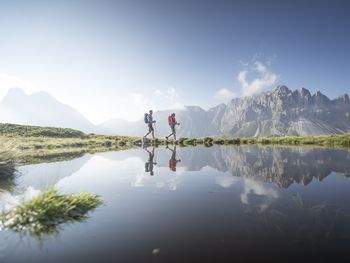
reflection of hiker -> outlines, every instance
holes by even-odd
[[[171,129],[171,131],[172,133],[165,137],[167,141],[170,136],[173,136],[176,141],[176,134],[175,125],[179,125],[181,124],[177,122],[175,118],[175,113],[173,113],[169,116],[168,117],[168,123]]]
[[[148,160],[145,164],[145,172],[149,172],[152,177],[154,174],[154,170],[153,172],[154,165],[158,164],[155,162],[154,161],[154,148],[153,146],[152,151],[150,151],[146,148],[143,148],[148,152],[149,156]]]
[[[176,146],[175,144],[174,149],[172,149],[167,146],[166,148],[170,150],[172,153],[171,158],[169,160],[169,166],[170,170],[175,172],[176,170],[176,164],[181,161],[180,159],[176,159]]]
[[[150,109],[149,113],[145,113],[144,117],[144,121],[147,125],[148,124],[149,131],[148,132],[143,138],[146,138],[151,132],[152,134],[153,139],[155,139],[154,132],[153,123],[157,122],[154,120],[153,119],[153,115],[152,117],[153,111],[151,110]]]

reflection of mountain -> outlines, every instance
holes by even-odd
[[[89,161],[92,155],[87,154],[82,157],[67,161],[51,163],[45,163],[30,165],[23,166],[19,168],[19,173],[26,176],[20,176],[19,179],[18,186],[26,188],[30,186],[34,187],[35,189],[44,190],[46,189],[60,180],[75,173]]]
[[[189,170],[194,171],[201,170],[204,166],[209,166],[219,171],[228,172],[234,176],[244,177],[256,180],[273,182],[281,187],[286,188],[293,183],[303,184],[305,185],[311,182],[313,178],[321,180],[328,176],[331,172],[335,172],[350,176],[350,153],[344,150],[336,149],[311,148],[299,147],[272,147],[250,146],[241,146],[239,147],[218,147],[206,148],[200,147],[180,148],[178,152],[182,161],[178,166],[184,166]],[[158,166],[167,166],[169,154],[159,154],[158,161]]]

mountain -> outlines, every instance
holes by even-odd
[[[319,91],[313,95],[305,88],[293,91],[282,85],[277,87],[273,92],[265,93],[251,97],[246,97],[232,100],[228,105],[221,121],[221,125],[220,129],[221,133],[239,136],[246,136],[250,137],[257,136],[282,135],[310,135],[333,134],[339,134],[350,131],[350,107],[349,96],[345,94],[337,99],[331,100]]]
[[[178,120],[181,124],[178,128],[178,135],[182,137],[196,137],[216,135],[225,135],[249,137],[278,135],[306,135],[339,134],[350,131],[350,105],[349,96],[345,94],[333,100],[330,99],[319,91],[312,95],[307,89],[303,88],[293,91],[283,85],[277,87],[273,92],[263,93],[254,96],[238,98],[232,100],[227,104],[221,104],[206,111],[199,107],[193,106],[179,110],[169,111],[161,111],[154,113],[154,119],[158,121],[156,125],[156,132],[157,136],[164,136],[170,132],[167,122],[167,117],[171,112],[175,112]],[[122,134],[127,134],[141,136],[147,131],[147,126],[141,121],[127,124],[115,122],[111,131]],[[127,127],[126,131],[123,127]]]
[[[155,132],[156,136],[164,137],[170,133],[169,126],[167,120],[169,115],[174,112],[180,124],[177,128],[177,133],[179,136],[186,137],[203,136],[208,134],[213,135],[217,134],[218,127],[215,123],[215,114],[220,111],[217,109],[212,113],[208,112],[197,106],[187,106],[183,109],[171,110],[158,111],[153,114],[155,120],[157,121],[155,125]],[[111,120],[100,125],[99,127],[104,130],[108,134],[116,134],[127,135],[142,136],[149,130],[143,119],[136,122],[128,122],[117,119],[115,120]]]
[[[156,137],[164,137],[170,133],[167,118],[172,112],[176,112],[176,119],[182,124],[177,127],[177,133],[179,137],[198,137],[220,135],[252,137],[259,136],[340,134],[350,131],[350,97],[346,94],[332,100],[319,91],[312,95],[306,88],[292,91],[282,84],[271,92],[262,93],[254,96],[237,98],[232,100],[227,104],[221,104],[208,110],[203,109],[197,106],[187,106],[182,109],[159,111],[154,113],[154,119],[158,121],[155,126]],[[142,136],[148,131],[147,125],[143,122],[143,115],[139,121],[133,122],[120,119],[110,120],[99,125],[94,125],[75,109],[58,101],[48,93],[39,92],[28,95],[18,88],[12,88],[0,103],[0,121],[4,122],[22,124],[71,128],[90,133],[129,135]]]
[[[80,130],[86,132],[96,132],[97,128],[78,111],[73,108],[58,101],[48,93],[44,92],[39,92],[28,95],[19,88],[11,88],[0,103],[0,122],[30,125],[62,127],[67,127]]]

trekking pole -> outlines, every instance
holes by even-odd
[[[153,151],[155,152],[154,157],[155,162],[157,165],[157,150]]]
[[[157,132],[156,123],[154,123],[155,133],[155,137],[157,137],[156,134],[157,136]]]

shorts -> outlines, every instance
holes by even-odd
[[[149,133],[150,132],[154,131],[153,125],[152,124],[148,124],[149,129]]]
[[[175,124],[171,125],[170,126],[172,133],[173,133],[177,132],[175,130]]]

